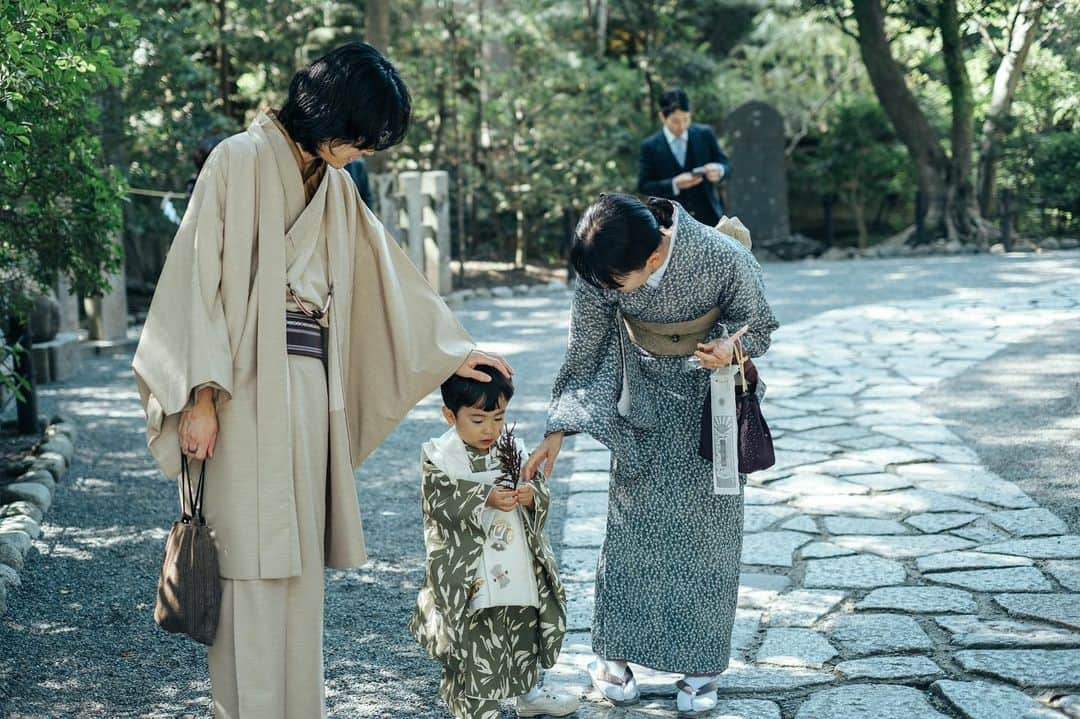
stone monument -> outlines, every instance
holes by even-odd
[[[730,216],[738,216],[750,231],[755,249],[766,249],[787,242],[790,236],[785,155],[785,136],[782,116],[771,106],[761,101],[752,101],[742,105],[729,114],[724,123],[724,127],[732,171],[726,182],[725,213]]]

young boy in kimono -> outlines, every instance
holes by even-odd
[[[549,492],[542,474],[514,488],[495,484],[504,474],[494,446],[504,428],[506,408],[515,391],[510,381],[493,367],[477,366],[492,379],[486,383],[455,376],[442,384],[443,414],[451,429],[423,445],[422,453],[422,506],[427,557],[425,578],[410,625],[411,634],[443,667],[439,693],[456,719],[499,719],[499,700],[516,697],[518,716],[567,716],[577,711],[578,699],[557,694],[539,686],[540,668],[553,667],[565,636],[565,597],[550,546],[543,535],[549,507]],[[525,460],[524,446],[519,440],[517,450]]]

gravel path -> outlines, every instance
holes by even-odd
[[[157,474],[144,448],[141,413],[125,355],[93,359],[74,381],[43,390],[43,412],[63,411],[81,426],[77,458],[45,522],[45,532],[23,575],[23,587],[9,596],[10,611],[0,620],[0,716],[12,718],[206,716],[209,690],[203,650],[155,629],[151,616],[154,586],[165,534],[174,514],[175,488]],[[418,509],[417,456],[420,443],[442,429],[436,401],[429,397],[360,470],[358,483],[372,561],[362,570],[327,574],[327,671],[331,713],[337,717],[447,717],[434,703],[437,671],[406,636],[405,623],[422,571],[422,539]],[[769,265],[770,296],[782,321],[789,323],[838,307],[944,294],[958,287],[1025,285],[1080,277],[1080,254],[1064,253],[1040,257],[972,257]],[[532,442],[539,438],[551,379],[563,354],[568,294],[542,298],[517,298],[471,303],[461,315],[470,330],[488,346],[507,354],[518,372],[519,395],[511,406],[521,434]],[[1051,466],[1033,437],[1027,454],[1057,476],[1077,476],[1076,454]],[[559,492],[550,531],[553,542],[562,537],[566,492]],[[1048,414],[1026,413],[1033,432],[1046,425]],[[1075,408],[1055,401],[1048,413],[1075,417]],[[1040,337],[1058,342],[1056,328],[1048,328]],[[569,472],[570,455],[560,471]]]

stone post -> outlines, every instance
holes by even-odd
[[[422,180],[421,173],[413,171],[399,173],[399,179],[400,193],[403,197],[408,220],[405,230],[406,244],[406,252],[417,268],[423,272],[425,267],[423,213],[424,200],[422,190]]]
[[[79,306],[79,298],[72,290],[70,283],[66,277],[62,276],[58,279],[55,289],[60,308],[60,332],[76,332],[80,329]]]
[[[402,219],[400,215],[401,209],[395,185],[396,177],[392,174],[371,174],[368,179],[372,184],[373,192],[378,199],[378,212],[379,218],[386,230],[399,245],[403,245],[401,229]]]
[[[450,213],[449,200],[449,177],[447,171],[432,171],[423,173],[422,180],[422,190],[425,197],[423,223],[425,227],[425,273],[432,286],[441,294],[447,294],[452,290]]]
[[[124,268],[111,277],[111,289],[104,295],[83,300],[89,323],[89,337],[91,341],[108,342],[118,342],[127,339],[128,313]]]

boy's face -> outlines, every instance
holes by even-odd
[[[444,405],[443,414],[448,423],[456,428],[458,434],[467,445],[482,451],[488,451],[501,434],[505,423],[505,412],[507,401],[501,396],[498,405],[494,410],[490,411],[475,407],[461,407],[456,414]]]

